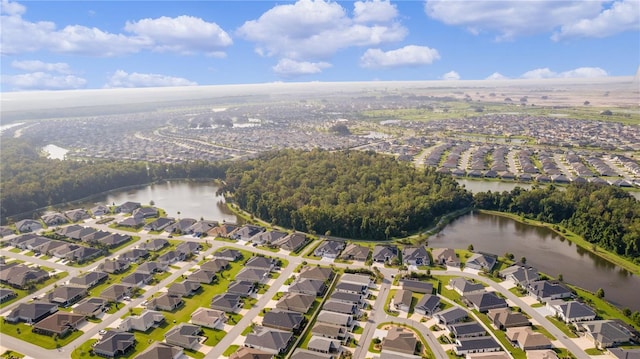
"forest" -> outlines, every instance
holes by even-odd
[[[380,240],[406,236],[415,231],[427,229],[436,224],[438,218],[452,211],[468,207],[472,204],[472,195],[456,183],[453,177],[436,173],[434,169],[418,169],[409,163],[396,161],[394,157],[377,154],[373,152],[312,150],[307,152],[296,150],[284,150],[265,154],[256,159],[231,164],[227,171],[226,184],[220,189],[243,209],[262,219],[281,226],[307,232],[359,239]]]
[[[510,192],[485,192],[474,194],[474,206],[478,208],[513,213],[529,218],[560,225],[576,233],[592,244],[603,247],[616,253],[631,258],[636,262],[640,264],[640,202],[623,190],[613,186],[590,184],[572,184],[561,190],[554,186],[541,187],[524,190],[518,187]]]
[[[0,217],[3,224],[7,223],[8,217],[56,204],[77,200],[103,192],[127,186],[140,185],[171,178],[224,178],[226,165],[199,161],[179,164],[162,164],[128,161],[65,161],[48,159],[41,155],[37,147],[22,139],[2,139],[0,155],[0,171],[2,178],[0,189],[2,196]]]

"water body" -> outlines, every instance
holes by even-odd
[[[139,188],[109,193],[92,201],[105,204],[120,204],[127,201],[139,202],[147,206],[152,200],[156,207],[164,209],[169,217],[175,217],[214,220],[220,222],[224,221],[235,223],[239,220],[226,206],[223,196],[216,195],[219,186],[210,181],[184,181],[180,180],[148,185]]]
[[[472,213],[455,220],[436,236],[429,238],[429,247],[438,247],[467,248],[469,244],[473,244],[475,250],[501,255],[506,252],[513,253],[516,259],[526,257],[527,263],[552,276],[563,275],[564,281],[594,292],[600,287],[605,291],[606,299],[622,308],[628,307],[634,310],[640,310],[640,302],[636,299],[640,291],[640,278],[617,266],[581,248],[546,228],[527,225],[508,218],[488,214]]]
[[[69,151],[69,150],[63,148],[52,144],[47,145],[42,148],[43,151],[48,153],[48,158],[53,159],[55,159],[64,160],[66,155]]]

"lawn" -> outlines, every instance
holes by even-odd
[[[393,299],[397,290],[395,289],[391,289],[393,290],[390,290],[387,297],[385,301],[384,308],[385,313],[389,314],[389,315],[397,317],[399,316],[399,312],[395,311],[392,311],[389,309],[391,300]]]
[[[95,358],[95,356],[94,355],[90,355],[90,353],[92,349],[92,345],[98,341],[97,339],[90,339],[84,343],[74,350],[71,354],[71,359],[73,359]]]
[[[239,345],[230,345],[223,353],[224,356],[227,357],[228,357],[237,351],[239,347]]]
[[[513,287],[509,289],[510,292],[519,297],[524,297],[525,295],[526,294],[522,293],[520,288],[518,287]]]
[[[589,355],[604,355],[605,353],[605,351],[599,349],[594,347],[595,348],[589,348],[585,349],[585,352]]]
[[[23,358],[26,356],[22,354],[11,350],[6,350],[1,356],[0,354],[0,358],[4,359]]]
[[[14,337],[34,344],[47,349],[55,349],[66,345],[77,338],[81,336],[84,332],[77,330],[63,338],[55,340],[53,337],[32,332],[32,327],[24,323],[19,323],[15,324],[4,322],[0,327],[0,333]]]
[[[532,325],[532,328],[534,331],[542,333],[543,335],[552,341],[555,341],[556,339],[552,334],[547,331],[544,327],[540,326]]]
[[[7,301],[0,304],[0,308],[4,307],[11,304],[20,299],[30,295],[30,294],[35,292],[68,276],[68,272],[62,272],[54,275],[50,277],[45,281],[35,285],[35,289],[30,290],[26,290],[16,289],[9,286],[4,285],[0,285],[0,288],[5,288],[13,290],[17,295],[17,296]]]
[[[212,347],[218,344],[226,334],[226,332],[222,330],[217,329],[213,329],[202,327],[202,329],[204,333],[203,335],[207,338],[204,344],[208,346],[212,346]]]
[[[509,351],[512,355],[514,359],[526,359],[526,355],[524,351],[512,345],[506,336],[506,333],[500,330],[496,330],[491,326],[491,322],[487,316],[473,309],[473,312],[492,332],[500,342],[505,349]]]
[[[583,298],[586,303],[591,305],[595,309],[598,316],[604,319],[619,319],[628,324],[636,328],[636,330],[640,330],[640,326],[624,315],[621,310],[612,305],[607,301],[597,297],[595,294],[574,286],[568,285],[574,290],[575,290],[579,297]]]
[[[547,316],[546,318],[559,329],[568,337],[571,338],[578,338],[578,336],[572,331],[569,328],[565,323],[552,316]]]

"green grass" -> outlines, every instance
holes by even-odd
[[[520,288],[518,287],[513,287],[509,289],[509,291],[518,297],[524,297],[525,295],[526,294],[522,293]]]
[[[231,345],[223,352],[223,356],[228,357],[238,350],[238,348],[241,346],[237,345]]]
[[[605,300],[597,297],[595,294],[577,287],[569,285],[573,290],[575,290],[578,296],[579,297],[583,298],[586,303],[591,305],[591,307],[595,309],[598,316],[604,319],[619,319],[628,324],[636,328],[636,330],[640,330],[640,325],[634,322],[623,314],[622,311]]]
[[[545,306],[545,304],[543,303],[538,302],[533,304],[532,303],[531,308],[540,308]]]
[[[242,336],[246,336],[251,333],[252,333],[254,326],[254,324],[250,324],[252,325],[247,326],[241,333]]]
[[[566,349],[564,348],[554,348],[556,347],[552,348],[557,355],[559,359],[570,359],[568,358],[574,359],[575,357],[573,354]]]
[[[373,339],[370,343],[368,351],[374,353],[381,353],[381,349],[376,349],[376,344],[374,344]],[[377,345],[381,348],[381,343]],[[377,339],[381,339],[383,338],[379,338]]]
[[[23,250],[19,248],[15,247],[11,249],[10,248],[9,252],[16,253],[21,253]]]
[[[23,254],[26,256],[28,256],[32,257],[36,254],[32,251],[29,251]]]
[[[54,341],[54,337],[40,334],[32,332],[32,327],[24,323],[20,323],[14,324],[6,322],[0,326],[0,333],[14,337],[34,344],[46,349],[53,349],[64,346],[68,344],[83,334],[83,331],[76,330],[65,337]]]
[[[97,339],[90,339],[75,349],[71,354],[71,359],[76,359],[95,358],[95,355],[90,355],[90,351],[92,350],[92,345],[98,341]]]
[[[512,346],[510,342],[506,336],[506,332],[500,331],[501,330],[496,330],[491,326],[491,322],[487,316],[473,309],[473,311],[476,315],[491,331],[495,335],[506,350],[510,351],[514,359],[526,359],[526,355],[524,351],[516,347]]]
[[[40,283],[36,284],[35,289],[29,290],[24,290],[18,289],[2,284],[0,288],[5,288],[13,290],[17,295],[17,296],[1,304],[0,303],[0,308],[7,306],[22,298],[26,297],[37,291],[50,285],[68,276],[68,272],[62,272],[50,277],[46,280]]]
[[[556,339],[552,334],[547,331],[544,327],[540,326],[532,325],[532,329],[537,332],[539,332],[552,341],[555,341]]]
[[[0,358],[4,359],[15,358],[24,358],[25,356],[25,355],[15,351],[11,350],[6,350],[1,356],[0,354]]]
[[[353,333],[356,334],[363,334],[364,330],[364,328],[363,327],[358,325],[359,326],[357,326],[353,329]]]
[[[216,345],[223,339],[226,334],[226,332],[222,330],[217,329],[213,329],[202,327],[203,332],[204,334],[203,335],[207,337],[206,341],[203,343],[208,346],[212,346],[212,347]]]
[[[605,353],[605,351],[599,349],[594,347],[595,348],[589,348],[585,349],[585,353],[586,353],[589,355],[604,355]]]
[[[391,289],[393,290],[390,290],[385,301],[384,309],[385,313],[392,316],[397,317],[399,316],[399,312],[395,311],[392,311],[389,309],[390,303],[393,297],[394,297],[397,290],[395,289]]]

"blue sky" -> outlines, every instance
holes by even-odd
[[[529,0],[504,1],[462,0],[394,1],[370,0],[341,2],[317,0],[276,1],[2,1],[1,50],[2,91],[50,90],[261,83],[287,81],[462,80],[574,77],[633,76],[640,65],[640,0],[597,1]]]

